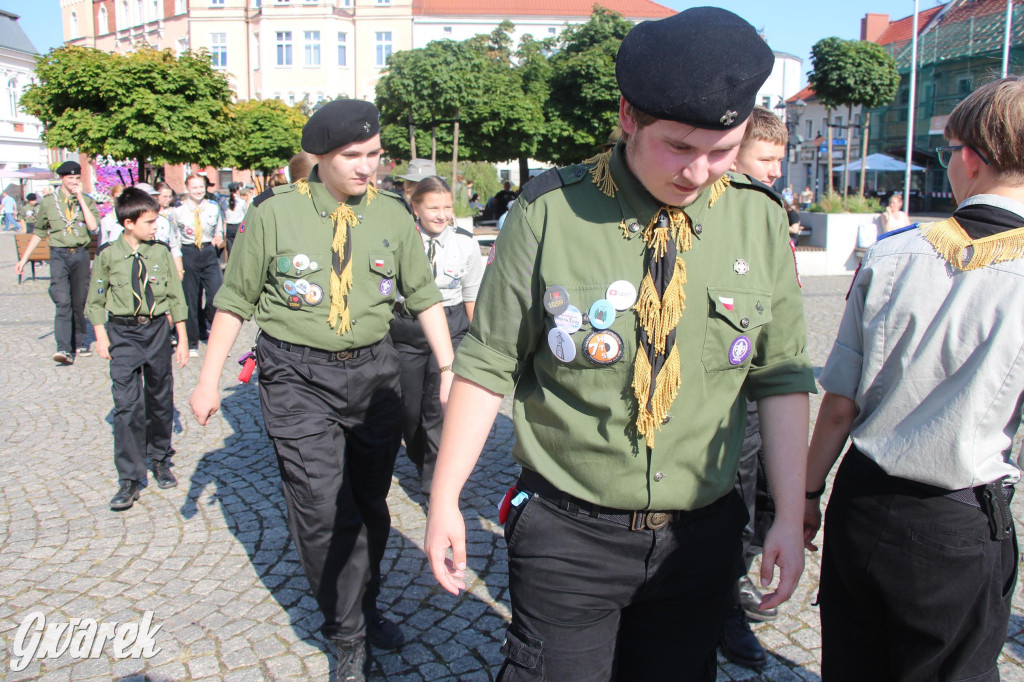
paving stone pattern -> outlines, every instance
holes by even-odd
[[[39,268],[41,279],[16,285],[13,238],[0,235],[0,432],[0,680],[227,680],[327,679],[334,666],[332,651],[318,635],[320,618],[287,533],[276,460],[263,430],[255,385],[235,385],[236,366],[225,369],[222,412],[204,429],[191,416],[186,402],[199,373],[202,356],[175,374],[175,471],[181,485],[164,491],[150,484],[130,512],[113,514],[106,505],[117,488],[112,458],[111,400],[107,363],[95,354],[68,367],[55,366],[47,267]],[[507,559],[495,507],[518,473],[509,453],[514,439],[507,399],[463,496],[470,569],[468,593],[456,598],[441,590],[429,574],[422,549],[426,510],[411,463],[400,453],[390,497],[393,530],[382,570],[387,578],[380,601],[387,612],[400,622],[409,642],[398,652],[377,652],[373,677],[396,681],[493,680],[501,660],[499,648],[509,616]],[[138,621],[146,610],[153,610],[158,653],[150,659],[115,659],[108,643],[99,659],[35,660],[21,673],[10,670],[16,628],[34,611],[56,623],[84,617],[104,622]],[[760,675],[720,660],[719,680],[819,680],[820,640],[815,599],[818,571],[817,555],[810,555],[800,588],[775,621],[754,626],[769,653],[769,664]],[[848,278],[805,278],[804,291],[813,363],[820,370],[837,328]],[[1024,680],[1024,605],[1018,587],[1010,633],[1000,664],[1003,680]],[[232,357],[246,351],[256,331],[251,323],[244,327]],[[1019,523],[1024,505],[1019,495],[1013,507]]]

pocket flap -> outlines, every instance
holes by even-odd
[[[390,253],[384,253],[380,254],[369,254],[369,264],[370,270],[384,277],[390,277],[395,276],[394,255]]]
[[[708,289],[710,309],[714,314],[726,320],[738,331],[742,332],[757,328],[772,320],[771,307],[771,294],[768,292],[710,287]]]

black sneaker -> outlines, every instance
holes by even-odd
[[[372,655],[365,639],[351,641],[335,641],[337,653],[337,664],[336,673],[333,679],[339,682],[365,682],[369,673],[372,660]]]
[[[378,608],[367,620],[366,628],[368,641],[374,646],[382,649],[391,650],[397,649],[404,645],[405,637],[397,623],[389,621]]]
[[[70,352],[64,351],[57,351],[52,357],[53,361],[59,364],[64,365],[71,365],[74,363],[74,359]]]
[[[743,608],[737,604],[729,606],[719,643],[722,652],[727,659],[735,664],[756,670],[763,668],[766,663],[766,654],[763,648],[752,631]]]
[[[139,482],[132,480],[125,480],[120,483],[120,488],[110,502],[110,510],[123,510],[131,508],[136,500],[140,498],[139,487]]]
[[[169,462],[165,460],[153,462],[153,471],[154,477],[159,487],[164,489],[178,486],[178,481],[171,471]]]

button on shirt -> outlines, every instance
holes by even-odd
[[[76,247],[88,245],[91,240],[91,235],[83,217],[83,209],[75,196],[68,196],[62,187],[40,200],[37,218],[35,234],[41,238],[49,236],[50,247]],[[95,221],[99,223],[99,214],[94,200],[87,195],[83,195],[85,208],[93,214]]]
[[[86,304],[85,312],[92,325],[103,325],[106,321],[106,313],[122,316],[135,314],[137,303],[133,293],[132,281],[133,249],[123,237],[116,240],[98,252],[93,265],[91,282]],[[137,249],[145,265],[147,280],[154,297],[154,318],[170,311],[172,321],[177,322],[187,319],[187,308],[181,283],[169,251],[165,245],[152,242],[142,242]]]
[[[197,207],[191,200],[187,200],[180,206],[172,209],[173,221],[179,231],[179,236],[182,244],[195,244],[196,240],[195,229]],[[199,220],[202,231],[202,243],[210,243],[217,236],[223,236],[223,229],[220,222],[221,211],[217,204],[208,200],[203,200],[199,205]]]
[[[436,238],[424,230],[420,230],[425,252],[429,255],[431,241],[435,242],[433,270],[435,274],[435,282],[441,293],[445,307],[476,301],[484,270],[478,243],[470,236],[448,226]]]

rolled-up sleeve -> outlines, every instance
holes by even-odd
[[[519,200],[511,209],[493,247],[480,289],[471,326],[457,352],[454,368],[456,374],[495,393],[507,395],[512,393],[516,382],[531,358],[544,329],[539,276],[539,240]]]
[[[256,209],[248,212],[245,232],[237,235],[225,273],[224,281],[215,298],[214,304],[217,309],[230,311],[247,320],[251,318],[260,296],[263,292],[266,284],[269,260],[265,246],[268,241],[267,229],[276,230],[272,216],[266,217],[262,210]]]

